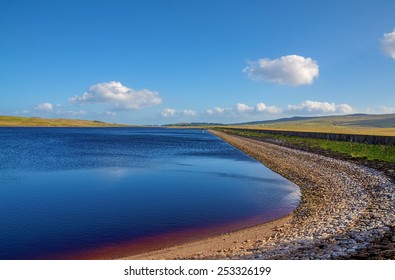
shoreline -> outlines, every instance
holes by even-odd
[[[191,259],[219,259],[230,258],[237,253],[240,253],[252,245],[251,244],[257,245],[262,244],[264,239],[268,239],[274,234],[276,234],[277,230],[292,219],[292,213],[285,216],[262,224],[261,224],[213,236],[189,242],[179,244],[169,247],[142,253],[120,258],[120,260],[148,260]]]
[[[369,258],[369,253],[362,255],[379,240],[394,231],[395,219],[395,187],[389,178],[376,170],[340,160],[312,153],[289,148],[257,140],[216,131],[209,131],[213,134],[264,164],[268,167],[296,184],[300,187],[302,195],[301,203],[294,213],[285,217],[253,227],[193,242],[132,256],[125,257],[121,259],[331,259],[358,258]],[[395,254],[394,249],[388,249],[383,257],[392,259]]]

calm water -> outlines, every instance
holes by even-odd
[[[35,259],[58,258],[117,244],[132,244],[147,237],[160,239],[163,235],[181,232],[198,233],[202,229],[220,228],[226,225],[263,222],[280,217],[292,211],[299,202],[299,189],[293,184],[231,146],[209,133],[203,133],[199,130],[182,130],[158,128],[0,128],[0,259]]]

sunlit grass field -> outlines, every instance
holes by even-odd
[[[0,116],[0,126],[8,126],[31,127],[35,127],[33,126],[42,127],[118,127],[123,125],[113,124],[97,121],[93,121],[72,119],[68,119],[56,118],[52,119],[31,117],[31,118],[26,117],[12,116]]]
[[[354,158],[360,158],[370,160],[377,160],[386,162],[395,163],[395,146],[385,145],[373,145],[360,143],[341,141],[300,137],[279,135],[267,134],[258,132],[248,131],[228,130],[228,132],[239,135],[251,137],[276,139],[284,141],[300,146],[317,148],[339,153],[350,156]],[[225,128],[221,130],[227,131]]]
[[[244,126],[230,126],[232,127],[239,128],[269,130],[297,131],[304,132],[319,132],[326,133],[349,134],[373,135],[382,136],[395,136],[395,128],[387,128],[365,127],[353,127],[341,126],[333,127],[322,125],[323,126],[307,125],[303,125],[299,126],[293,125],[270,125],[264,126],[254,125],[248,126],[242,125]]]
[[[262,123],[257,122],[249,124],[238,125],[233,127],[241,128],[258,129],[297,131],[308,132],[338,133],[349,134],[377,135],[388,136],[395,136],[395,114],[387,114],[383,115],[353,115],[339,116],[321,117],[290,120],[285,120],[283,121],[279,120],[260,122]]]

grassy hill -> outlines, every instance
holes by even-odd
[[[362,114],[355,114],[353,115],[319,117],[298,117],[281,119],[269,121],[251,122],[231,125],[237,127],[241,127],[257,129],[281,130],[302,131],[324,132],[337,133],[358,134],[377,135],[395,136],[395,114],[384,114],[380,115]]]
[[[113,124],[107,123],[99,121],[93,121],[73,119],[53,118],[25,117],[13,116],[0,116],[0,126],[4,126],[33,127],[117,127],[125,125]]]

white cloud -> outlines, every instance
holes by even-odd
[[[225,110],[224,108],[216,107],[212,108],[214,109],[208,109],[207,108],[206,113],[210,115],[218,114],[222,114]]]
[[[353,108],[350,105],[346,104],[339,104],[324,102],[322,102],[306,100],[298,105],[288,105],[287,113],[308,114],[326,114],[330,113],[337,114],[349,114],[354,112]]]
[[[340,113],[349,114],[354,113],[354,110],[350,105],[346,104],[339,104],[337,105],[336,106],[336,113]]]
[[[168,117],[175,116],[175,115],[177,111],[175,109],[167,108],[165,109],[160,113],[162,117]]]
[[[124,86],[120,82],[114,81],[109,81],[111,82],[100,83],[89,87],[88,91],[80,96],[75,96],[70,99],[71,103],[79,104],[96,103],[104,103],[113,105],[114,109],[123,110],[134,110],[138,109],[142,107],[160,104],[162,101],[159,95],[159,93],[145,89],[138,91],[132,89]]]
[[[182,110],[181,113],[182,114],[186,116],[190,116],[191,117],[197,116],[197,113],[195,111],[191,110]]]
[[[178,110],[170,108],[166,108],[159,114],[163,117],[196,117],[197,115],[196,111],[190,110]]]
[[[220,115],[228,117],[244,115],[248,115],[271,114],[275,114],[281,112],[281,109],[275,106],[267,106],[263,103],[259,103],[254,106],[249,106],[245,104],[241,103],[237,103],[234,107],[223,108],[219,107],[215,107],[211,109],[206,110],[206,114],[211,115],[215,115],[220,116]]]
[[[237,103],[234,108],[234,111],[240,113],[245,113],[250,112],[254,110],[254,107],[251,107],[242,103]]]
[[[264,112],[266,109],[266,105],[263,103],[259,103],[255,105],[255,107],[256,111],[260,112]]]
[[[263,112],[273,114],[280,113],[282,110],[279,108],[275,106],[267,106],[263,103],[259,103],[255,105],[255,111],[258,112]]]
[[[319,69],[317,62],[312,59],[296,55],[286,55],[288,56],[283,56],[277,59],[271,60],[266,58],[260,59],[256,61],[248,62],[248,66],[242,71],[245,73],[253,80],[260,80],[279,84],[296,86],[306,84],[312,84],[314,79],[318,77]]]
[[[395,59],[395,28],[394,31],[389,33],[384,33],[384,36],[381,41],[382,46],[385,52],[394,59]]]
[[[382,111],[383,112],[387,114],[390,114],[395,113],[395,107],[380,106],[380,108]]]
[[[87,114],[87,112],[83,110],[76,111],[72,110],[68,110],[70,111],[57,111],[57,114],[70,115],[72,116],[85,115]]]
[[[229,115],[234,113],[234,108],[227,108],[215,107],[211,109],[208,109],[205,111],[207,115]]]
[[[87,112],[82,110],[77,111],[71,110],[64,110],[60,108],[64,107],[60,104],[57,104],[53,105],[52,103],[46,102],[31,107],[30,109],[21,111],[16,113],[29,114],[35,114],[39,115],[44,114],[49,114],[49,113],[54,116],[56,115],[65,116],[72,116],[83,115],[87,114]]]
[[[117,115],[116,112],[110,111],[107,111],[103,112],[104,115],[109,116],[116,116]]]
[[[38,112],[52,112],[54,108],[54,105],[50,104],[52,103],[45,102],[33,107],[32,110]]]

